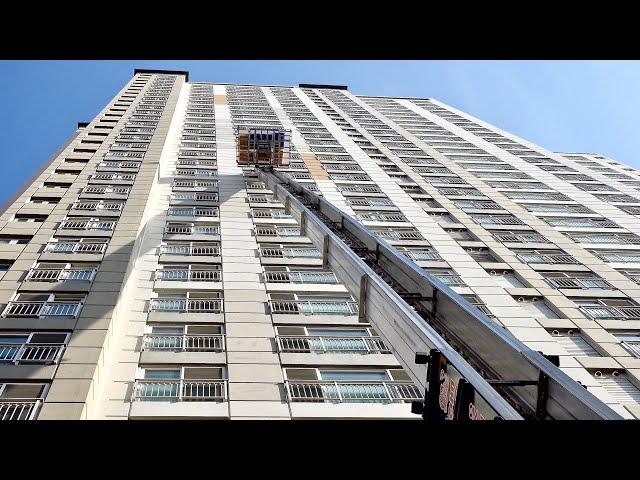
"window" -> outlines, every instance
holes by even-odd
[[[623,347],[636,358],[640,358],[640,332],[629,332],[627,333],[618,333],[614,336],[619,340],[620,340]]]
[[[584,339],[580,333],[572,330],[553,330],[551,333],[557,342],[566,350],[569,355],[576,356],[600,356],[598,352]]]

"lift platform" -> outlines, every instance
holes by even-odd
[[[257,127],[237,127],[235,132],[237,144],[237,163],[242,166],[252,165],[255,166],[285,166],[289,165],[290,130],[280,129],[275,129],[272,127]]]
[[[255,169],[259,177],[285,206],[287,212],[299,222],[302,234],[308,237],[323,254],[323,264],[333,270],[348,290],[358,298],[361,320],[371,323],[413,380],[425,393],[425,401],[414,403],[412,411],[429,421],[455,420],[590,419],[623,419],[617,413],[558,368],[558,358],[545,356],[531,349],[437,278],[429,274],[390,245],[322,197],[270,166]]]

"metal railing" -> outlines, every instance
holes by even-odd
[[[56,253],[101,254],[106,250],[107,245],[106,243],[72,242],[49,242],[45,247],[44,252],[51,253]]]
[[[633,235],[602,234],[600,235],[594,234],[570,234],[569,237],[573,240],[580,243],[588,243],[611,244],[619,244],[640,245],[640,237]]]
[[[167,212],[167,216],[177,216],[200,217],[219,217],[219,211],[217,207],[170,207]]]
[[[221,334],[215,335],[175,335],[153,334],[145,334],[143,342],[143,350],[176,351],[194,352],[198,351],[211,352],[223,352],[225,349],[225,336]]]
[[[189,299],[185,298],[181,299],[160,297],[158,298],[151,299],[150,306],[151,311],[176,312],[201,313],[223,313],[223,299],[219,298],[208,298]]]
[[[358,302],[337,300],[333,301],[317,300],[312,301],[308,300],[270,300],[269,305],[271,313],[276,314],[301,314],[308,315],[327,314],[350,315],[354,315],[358,314]]]
[[[108,187],[89,185],[82,189],[82,193],[87,193],[93,195],[105,195],[109,194],[118,195],[127,195],[129,192],[129,187]]]
[[[493,237],[497,240],[503,242],[526,243],[549,243],[548,239],[542,235],[535,233],[523,233],[499,232],[491,232]]]
[[[389,240],[424,240],[424,237],[417,231],[390,230],[372,230],[372,233],[377,237]]]
[[[515,256],[524,263],[531,264],[580,264],[580,262],[572,256],[567,254],[553,254],[531,253],[519,253]]]
[[[434,251],[424,250],[400,250],[401,254],[415,261],[435,261],[442,260],[442,257],[438,253]]]
[[[115,202],[76,202],[71,205],[71,210],[80,211],[109,211],[118,212],[122,210],[124,204]]]
[[[92,281],[97,269],[73,269],[75,268],[63,269],[34,268],[30,270],[25,278],[25,281],[36,282],[52,282],[75,281]]]
[[[260,203],[275,204],[279,204],[280,202],[278,199],[272,196],[268,196],[266,195],[262,196],[256,195],[249,195],[247,200],[251,203]]]
[[[322,258],[322,253],[315,248],[260,248],[259,253],[261,257],[270,258]]]
[[[8,361],[15,364],[26,363],[30,363],[53,364],[58,363],[65,348],[65,344],[0,344],[0,362],[4,362]]]
[[[551,226],[560,227],[576,227],[599,228],[619,228],[619,225],[612,221],[603,219],[600,221],[595,221],[591,219],[570,218],[570,219],[548,217],[543,220]]]
[[[112,231],[117,223],[116,221],[83,220],[65,220],[61,222],[59,229],[76,230],[89,230],[108,231]]]
[[[377,353],[392,353],[389,349],[379,337],[368,336],[358,337],[322,336],[277,336],[277,340],[280,352],[287,353],[358,353],[366,354]]]
[[[271,210],[261,210],[251,209],[252,218],[258,218],[281,219],[289,219],[294,218],[290,214],[283,212],[285,211]]]
[[[201,245],[190,243],[191,244],[179,245],[165,245],[161,246],[161,254],[172,255],[195,256],[220,256],[220,247],[216,245]]]
[[[548,277],[544,280],[554,288],[561,289],[561,288],[578,289],[615,289],[615,287],[606,280],[599,278],[580,278],[558,277]]]
[[[473,216],[471,217],[474,222],[481,225],[525,225],[527,224],[518,218],[506,215],[500,216]]]
[[[409,402],[415,400],[424,399],[424,393],[420,389],[410,382],[390,382],[324,381],[294,381],[290,380],[285,382],[289,400],[293,402],[318,402],[341,403],[386,403]]]
[[[274,228],[266,227],[262,227],[256,226],[255,230],[257,236],[301,236],[301,233],[299,227],[292,227],[290,228],[286,227]]]
[[[408,222],[407,218],[402,214],[397,214],[389,213],[391,214],[379,213],[364,213],[355,215],[361,220],[368,221],[393,222]]]
[[[579,306],[579,309],[589,317],[595,320],[602,319],[607,319],[636,320],[640,319],[640,307],[631,306],[627,307],[599,306]]]
[[[212,235],[219,235],[219,226],[185,225],[167,224],[165,228],[165,234],[180,234],[193,235],[197,234]]]
[[[210,401],[221,402],[227,400],[227,382],[224,380],[150,380],[140,379],[135,382],[133,395],[133,399],[137,401]]]
[[[76,317],[82,307],[82,302],[63,302],[55,301],[51,302],[23,301],[9,301],[1,316],[4,317],[33,317],[56,316],[69,316]]]
[[[42,404],[42,400],[38,399],[15,399],[0,399],[0,420],[34,420]]]
[[[218,202],[219,198],[217,193],[191,192],[176,192],[171,195],[171,200],[180,200],[193,201],[200,202],[198,201],[214,202]]]
[[[313,283],[338,284],[339,282],[337,278],[333,272],[321,272],[299,271],[297,272],[265,272],[264,277],[265,281],[271,283]]]
[[[165,268],[163,269],[156,270],[156,280],[171,281],[192,281],[213,282],[217,282],[221,281],[222,275],[222,270],[204,269],[183,269]]]

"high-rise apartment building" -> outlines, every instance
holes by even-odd
[[[558,356],[560,369],[623,418],[640,418],[640,172],[600,155],[551,152],[432,99],[357,96],[340,86],[304,85],[293,87],[191,83],[186,72],[139,70],[93,121],[83,125],[0,216],[0,419],[299,418],[420,418],[411,411],[411,402],[424,397],[398,347],[387,343],[363,306],[363,290],[354,291],[340,263],[328,261],[327,248],[309,229],[306,215],[291,215],[289,198],[285,199],[252,163],[273,158],[277,174],[313,191],[468,302],[467,307],[481,313],[522,344],[548,356]],[[395,304],[387,312],[388,329],[393,329]]]

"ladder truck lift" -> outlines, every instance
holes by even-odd
[[[242,127],[236,129],[238,165],[254,168],[259,178],[285,206],[287,212],[299,222],[302,234],[308,237],[323,254],[323,266],[332,268],[348,290],[359,299],[359,316],[373,326],[415,383],[424,393],[424,400],[412,403],[412,411],[427,421],[457,420],[461,421],[482,420],[621,419],[623,418],[559,368],[558,356],[546,356],[528,347],[483,312],[472,305],[437,278],[429,274],[382,239],[319,195],[276,168],[289,165],[290,130],[272,127]]]

